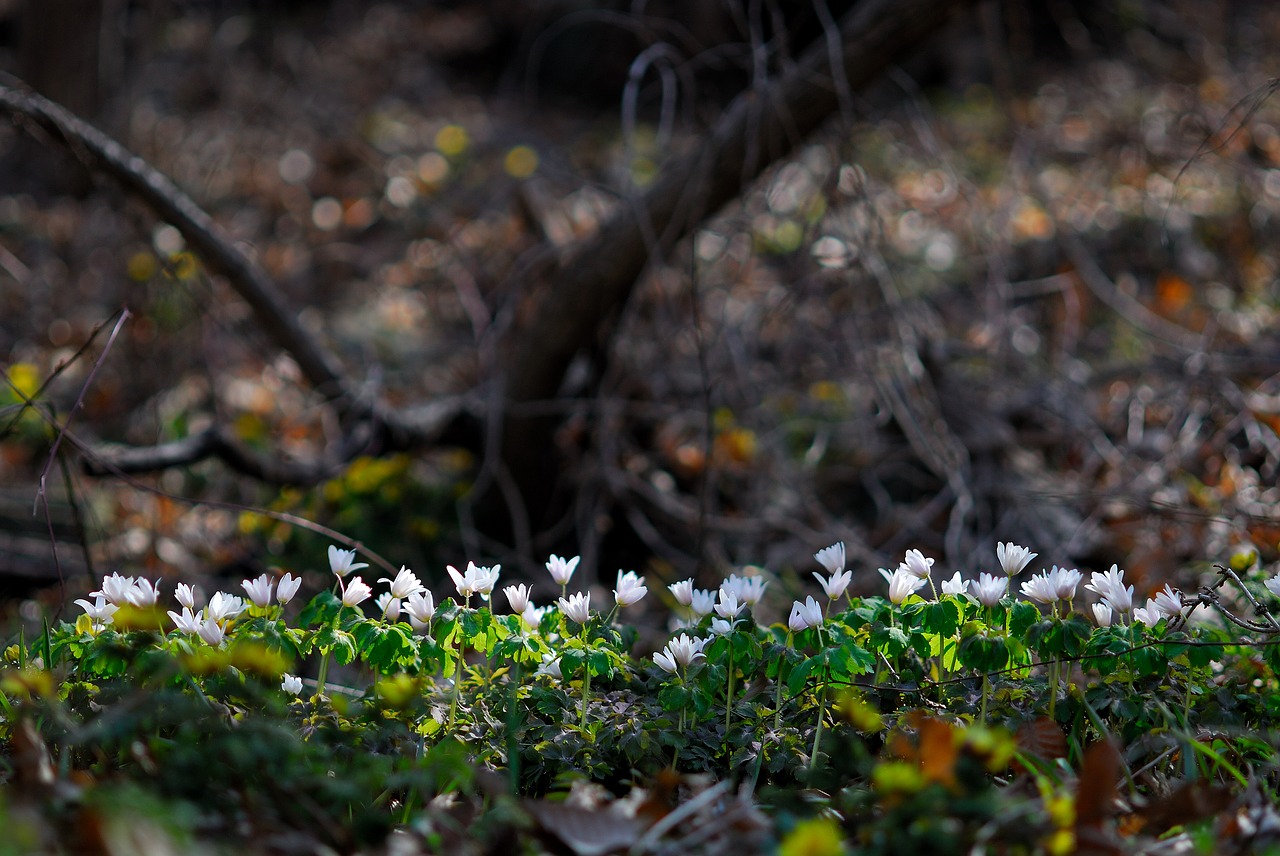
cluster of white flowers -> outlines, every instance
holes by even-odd
[[[681,626],[690,626],[699,622],[704,617],[713,613],[718,617],[712,619],[712,633],[721,634],[731,631],[744,610],[750,610],[761,600],[768,581],[758,575],[730,575],[716,590],[695,589],[693,579],[687,579],[670,584],[668,588],[678,604],[687,608],[689,621],[681,622]]]

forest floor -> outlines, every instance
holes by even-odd
[[[1280,536],[1280,336],[1280,111],[1266,49],[1280,34],[1280,12],[1262,5],[1220,17],[1208,5],[1194,16],[1136,21],[1101,40],[1067,26],[1071,48],[1024,65],[1012,39],[988,41],[994,83],[967,80],[959,66],[923,90],[899,69],[648,273],[601,365],[583,362],[585,397],[573,402],[562,440],[579,493],[568,537],[609,576],[625,560],[663,579],[757,563],[793,583],[815,548],[845,539],[863,592],[880,585],[873,571],[918,546],[950,568],[990,569],[997,539],[1029,544],[1050,562],[1102,568],[1119,561],[1143,589],[1171,577],[1190,583],[1207,564],[1251,543],[1272,563]],[[104,112],[103,126],[189,192],[285,289],[309,329],[340,354],[352,374],[399,406],[484,387],[500,366],[494,337],[517,317],[530,269],[597,227],[677,151],[698,144],[698,125],[677,123],[668,139],[657,121],[507,84],[476,86],[444,60],[485,41],[491,22],[463,11],[391,3],[291,19],[189,12],[153,25],[134,66]],[[290,361],[274,352],[243,306],[185,250],[181,238],[109,182],[95,178],[77,194],[0,191],[0,364],[28,393],[66,364],[43,395],[65,414],[84,389],[76,430],[84,439],[147,444],[184,436],[218,416],[250,444],[304,457],[331,441],[335,428]],[[84,573],[68,500],[80,506],[92,567],[187,575],[276,564],[320,568],[324,540],[236,510],[173,499],[208,499],[310,515],[431,576],[467,557],[530,563],[482,540],[457,511],[476,462],[447,450],[383,463],[363,461],[315,493],[245,484],[211,463],[126,484],[68,473],[56,494],[66,574]],[[51,442],[48,428],[30,416],[0,433],[1,535],[35,584],[54,579],[42,523],[31,530],[29,508]],[[125,306],[134,315],[108,354],[94,331]]]

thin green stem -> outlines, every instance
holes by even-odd
[[[780,662],[777,677],[777,683],[775,695],[775,714],[774,731],[780,730],[781,722],[782,709],[781,705],[783,684],[784,684],[782,667],[785,663],[785,658]],[[788,630],[786,644],[790,649],[794,635]]]
[[[824,677],[819,690],[819,707],[817,725],[815,731],[813,747],[810,760],[809,771],[810,777],[819,769],[819,750],[824,728],[827,690],[827,683]]]
[[[980,718],[980,724],[985,726],[987,721],[988,704],[991,688],[990,681],[990,677],[988,673],[983,674],[981,709]]]
[[[733,697],[735,673],[735,668],[732,659],[732,653],[731,651],[728,672],[728,679],[726,701],[725,732],[725,743],[727,752],[729,745],[729,734],[733,701]]]
[[[587,719],[591,672],[588,665],[584,660],[584,675],[582,683],[582,695],[579,727],[585,729]]]
[[[322,697],[324,693],[331,654],[331,650],[325,649],[322,654],[322,658],[317,680],[316,698]]]
[[[452,693],[448,729],[451,733],[456,726],[463,669],[465,658],[465,641],[462,635],[461,623],[458,627],[459,638]]]

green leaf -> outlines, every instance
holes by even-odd
[[[342,609],[342,604],[339,598],[329,589],[316,594],[302,611],[299,617],[299,625],[306,627],[312,627],[333,622]]]
[[[926,604],[921,611],[921,629],[929,633],[951,636],[955,634],[958,628],[960,620],[960,610],[956,602],[950,599],[946,599]]]
[[[804,688],[808,678],[817,666],[821,664],[821,658],[807,658],[792,668],[786,679],[786,686],[790,695],[794,696]]]
[[[1012,604],[1009,620],[1009,634],[1018,637],[1025,637],[1029,628],[1041,619],[1040,610],[1033,603],[1026,601],[1016,601]]]
[[[847,643],[839,647],[830,650],[827,657],[830,679],[834,681],[844,682],[849,681],[852,677],[868,673],[873,669],[875,661],[872,654],[859,646]]]
[[[962,664],[980,673],[990,673],[1004,668],[1008,664],[1009,652],[1004,638],[984,632],[978,632],[964,637],[959,644],[958,658]]]

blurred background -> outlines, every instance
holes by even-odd
[[[859,9],[853,2],[739,0],[701,3],[546,0],[256,2],[228,0],[12,0],[0,4],[0,67],[92,122],[174,180],[266,271],[359,390],[400,410],[465,399],[467,417],[435,442],[348,457],[316,478],[289,485],[247,476],[215,458],[123,477],[86,475],[81,447],[156,446],[221,425],[246,448],[278,460],[313,460],[338,444],[345,427],[222,278],[209,272],[177,231],[43,130],[17,119],[0,125],[0,509],[0,595],[10,610],[58,604],[111,569],[225,586],[272,566],[324,576],[328,538],[261,512],[293,514],[337,530],[440,584],[445,563],[494,563],[538,581],[547,553],[584,554],[584,581],[611,584],[617,568],[707,584],[749,563],[765,568],[781,593],[803,587],[816,549],[844,539],[861,593],[879,589],[876,571],[919,547],[945,570],[993,571],[997,540],[1030,545],[1042,566],[1124,567],[1142,590],[1194,575],[1246,545],[1277,561],[1280,440],[1280,113],[1272,47],[1280,37],[1280,8],[1267,2],[1095,2],[996,0],[956,6],[949,22],[888,61],[869,85],[845,88],[818,130],[767,152],[734,199],[677,231],[574,353],[555,394],[524,403],[550,426],[538,454],[545,476],[503,487],[498,398],[520,348],[509,345],[579,248],[628,217],[684,154],[715,149],[718,122],[769,99],[810,53],[835,48]],[[83,395],[67,440],[52,454],[59,423]],[[109,349],[108,334],[122,306],[133,314]]]

